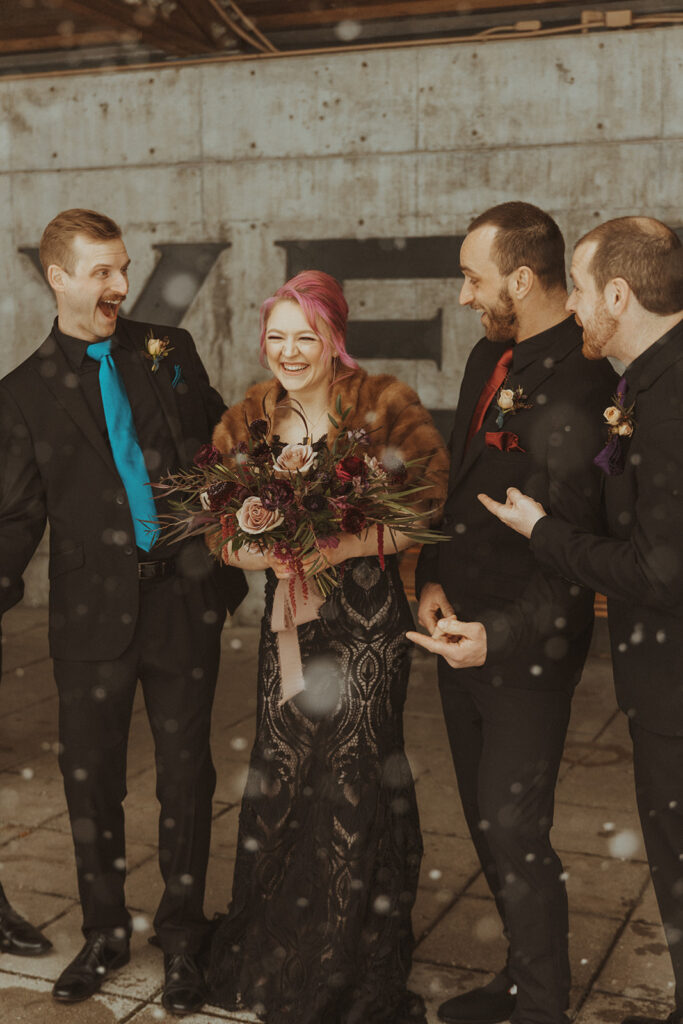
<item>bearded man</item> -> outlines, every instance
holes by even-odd
[[[598,523],[600,474],[590,461],[600,439],[600,415],[613,388],[614,373],[605,361],[587,365],[581,356],[580,330],[564,309],[567,298],[563,236],[551,216],[526,202],[508,202],[486,211],[470,224],[460,255],[464,280],[459,301],[480,313],[485,335],[474,348],[466,364],[451,440],[451,472],[443,526],[451,540],[422,550],[418,566],[419,619],[430,635],[408,633],[411,639],[437,654],[441,697],[463,809],[484,873],[495,899],[509,945],[507,962],[490,984],[447,1000],[437,1011],[446,1024],[513,1022],[517,1024],[566,1024],[570,984],[567,904],[562,865],[550,842],[555,786],[568,723],[573,689],[579,680],[591,638],[593,594],[536,565],[525,544],[485,513],[476,495],[487,488],[502,497],[510,485],[524,486],[565,519],[578,518],[587,530]]]
[[[571,270],[574,287],[566,307],[583,327],[583,353],[590,361],[613,355],[627,366],[613,402],[604,412],[607,442],[595,460],[604,472],[604,520],[601,528],[592,530],[572,516],[558,517],[554,509],[510,487],[505,505],[483,494],[480,501],[504,523],[531,540],[530,549],[539,565],[607,595],[615,688],[620,709],[627,715],[633,746],[637,803],[652,879],[671,957],[675,981],[675,1007],[666,1020],[670,1024],[683,1024],[683,546],[683,249],[677,235],[663,223],[646,217],[627,217],[610,220],[589,232],[576,245]],[[628,1016],[622,1024],[665,1024],[659,1016]]]

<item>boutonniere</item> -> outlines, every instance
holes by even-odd
[[[603,448],[594,459],[594,464],[600,468],[608,475],[617,475],[623,473],[625,460],[625,454],[623,446],[623,439],[628,438],[632,435],[636,424],[634,416],[635,403],[625,407],[623,394],[618,392],[613,398],[614,404],[606,408],[603,414],[608,433],[608,440]]]
[[[606,408],[603,413],[605,421],[608,427],[608,438],[610,439],[616,436],[621,437],[631,437],[635,426],[634,412],[635,404],[624,407],[623,398],[617,394],[613,398],[614,404]]]
[[[501,388],[496,399],[496,403],[498,410],[498,414],[496,420],[496,427],[503,428],[505,415],[514,414],[521,409],[530,409],[532,406],[522,387],[518,386],[517,388]]]
[[[146,338],[145,345],[145,356],[152,361],[151,371],[154,373],[158,371],[162,359],[166,358],[171,351],[173,351],[168,338],[154,338],[151,334]]]

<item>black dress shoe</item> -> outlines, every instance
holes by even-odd
[[[129,939],[114,938],[110,932],[104,931],[91,934],[78,954],[64,970],[53,987],[52,995],[58,1002],[73,1003],[85,1000],[97,992],[110,971],[122,967],[130,961]]]
[[[5,952],[22,956],[38,956],[46,954],[52,947],[52,943],[41,932],[22,917],[13,909],[7,900],[0,885],[0,949]]]
[[[446,1024],[499,1024],[509,1020],[516,1003],[516,990],[507,975],[498,974],[488,985],[476,988],[446,1001],[437,1010],[437,1017]]]
[[[206,989],[202,970],[197,956],[185,952],[164,955],[165,980],[162,998],[162,1005],[169,1013],[179,1016],[191,1014],[200,1010],[206,1000]]]

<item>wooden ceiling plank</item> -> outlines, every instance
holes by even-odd
[[[151,25],[138,24],[133,17],[135,9],[127,5],[115,3],[110,0],[62,0],[63,9],[79,14],[88,15],[101,24],[103,22],[117,28],[122,32],[135,32],[144,43],[172,54],[196,55],[200,45],[200,53],[206,49],[206,40],[196,36],[194,31],[181,31],[158,16]],[[189,23],[193,30],[195,26]]]
[[[266,10],[249,9],[250,17],[265,31],[274,31],[285,28],[335,24],[344,20],[357,21],[382,20],[423,16],[435,14],[474,14],[495,9],[526,8],[537,6],[567,6],[576,0],[526,0],[522,3],[518,0],[392,0],[392,2],[361,5],[343,4],[322,9],[310,9],[306,6],[298,10],[277,11],[278,4],[268,4]]]
[[[58,49],[68,49],[92,46],[110,45],[120,43],[120,32],[110,29],[98,31],[84,32],[77,32],[68,36],[61,33],[54,35],[44,36],[38,39],[34,37],[14,38],[0,38],[0,54],[6,53],[35,52],[48,51]]]

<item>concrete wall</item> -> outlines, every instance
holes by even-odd
[[[375,239],[361,260],[362,276],[345,275],[352,319],[366,321],[364,356],[370,351],[367,321],[378,321],[384,352],[391,351],[391,320],[417,321],[414,345],[402,338],[392,359],[363,359],[369,370],[389,370],[415,386],[429,408],[447,410],[455,405],[465,355],[480,332],[478,317],[458,308],[457,241],[471,218],[490,204],[516,197],[532,201],[554,214],[570,241],[604,218],[643,211],[682,225],[680,170],[683,159],[683,105],[680,101],[683,73],[683,27],[656,30],[332,55],[0,82],[0,263],[1,373],[9,369],[44,338],[54,313],[51,296],[23,247],[36,247],[44,224],[61,208],[84,205],[105,211],[121,223],[131,257],[131,302],[150,308],[152,288],[145,290],[160,253],[152,246],[215,242],[230,245],[205,257],[210,269],[195,273],[190,250],[175,250],[172,269],[156,287],[157,300],[193,333],[208,368],[230,402],[263,373],[257,359],[259,302],[283,281],[287,270],[286,242],[327,240],[332,267],[339,263],[333,239]],[[410,240],[431,238],[439,241],[429,263]],[[426,321],[432,321],[432,348],[419,341]],[[375,278],[372,251],[379,255]]]

